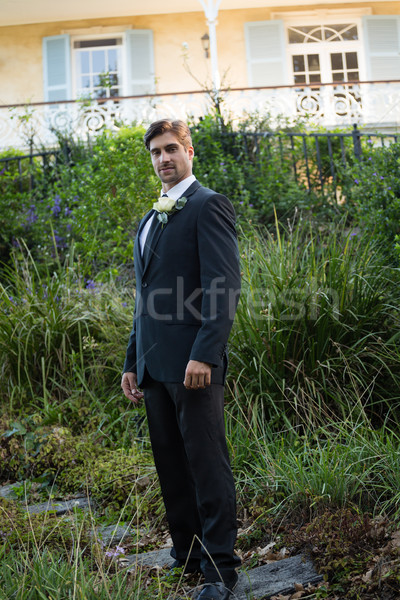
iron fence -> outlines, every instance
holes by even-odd
[[[274,159],[280,160],[282,165],[286,162],[290,163],[293,177],[296,183],[305,185],[309,191],[316,190],[323,192],[329,185],[329,191],[336,190],[338,172],[347,166],[362,161],[365,144],[369,143],[372,147],[384,147],[400,140],[400,134],[367,133],[361,132],[355,124],[352,131],[346,132],[286,132],[282,133],[268,132],[245,132],[239,134],[243,144],[243,148],[247,155],[260,163],[261,168],[267,169],[269,160]]]
[[[248,158],[259,164],[261,169],[268,169],[268,162],[273,159],[290,164],[293,177],[296,183],[305,185],[309,191],[317,190],[323,193],[327,188],[336,190],[337,175],[339,169],[363,159],[363,142],[368,142],[374,146],[386,146],[399,140],[400,134],[363,133],[355,125],[352,131],[346,132],[234,132],[221,135],[221,139],[226,141],[227,151],[238,154],[245,153]],[[0,175],[7,175],[12,178],[16,187],[20,192],[34,189],[38,180],[38,174],[48,174],[60,164],[71,164],[71,152],[67,145],[57,149],[33,152],[19,156],[6,156],[0,159]]]
[[[0,158],[0,176],[7,176],[12,179],[16,189],[20,192],[33,190],[36,186],[39,173],[43,175],[52,171],[60,162],[64,162],[67,157],[65,153],[62,149],[55,149],[55,150],[32,152],[28,154]]]

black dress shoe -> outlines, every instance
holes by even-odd
[[[205,583],[202,590],[198,596],[196,600],[228,600],[231,596],[237,580],[232,584],[227,584],[230,586],[228,587],[224,584],[220,582],[212,583]]]
[[[169,568],[170,571],[173,571],[175,569],[184,569],[184,574],[193,574],[201,572],[200,567],[200,561],[192,559],[185,561],[180,559],[176,559]]]

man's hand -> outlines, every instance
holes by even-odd
[[[184,385],[186,389],[202,389],[211,384],[211,365],[200,361],[190,360],[187,365],[185,373]]]
[[[136,404],[139,400],[143,398],[144,394],[138,390],[137,383],[137,378],[136,373],[129,372],[125,372],[122,377],[121,387],[125,396],[130,400]]]

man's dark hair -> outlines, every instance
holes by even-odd
[[[144,135],[144,142],[147,149],[150,150],[150,141],[155,137],[171,131],[182,145],[186,149],[192,145],[191,133],[189,128],[186,123],[180,120],[162,119],[151,124]]]

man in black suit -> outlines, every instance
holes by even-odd
[[[160,482],[173,545],[174,567],[185,567],[185,572],[203,571],[205,582],[198,600],[227,600],[237,580],[236,568],[241,562],[233,552],[237,531],[235,490],[226,443],[224,423],[224,387],[227,365],[227,342],[240,293],[240,274],[234,209],[226,197],[200,185],[192,173],[194,152],[189,128],[184,122],[165,119],[151,124],[144,137],[156,174],[162,182],[162,196],[141,222],[135,242],[136,301],[133,327],[129,340],[121,385],[125,395],[135,403],[144,396],[153,453]]]

